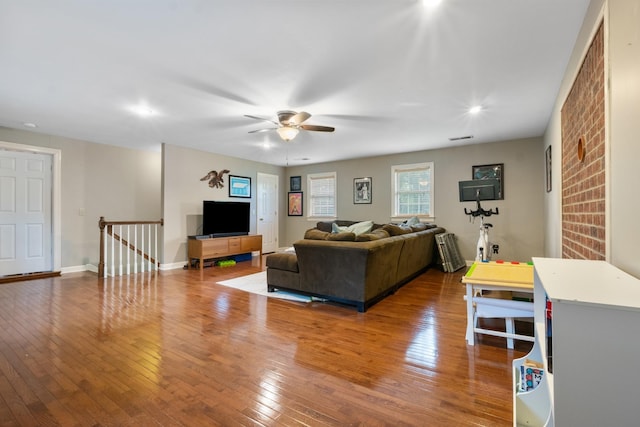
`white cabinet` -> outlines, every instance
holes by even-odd
[[[514,361],[514,425],[533,426],[578,426],[636,426],[640,417],[640,369],[634,365],[640,358],[640,280],[603,261],[534,258],[534,296],[535,342],[530,354]],[[539,385],[531,391],[518,392],[520,366],[527,358],[543,363],[545,372]],[[547,297],[552,303],[552,319],[550,323],[552,349],[548,347],[546,307]],[[552,356],[552,372],[549,372],[548,356]]]

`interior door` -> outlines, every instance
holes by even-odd
[[[257,173],[257,233],[262,235],[263,243],[262,241],[263,253],[274,252],[278,247],[278,176],[269,174]]]
[[[0,150],[0,276],[53,270],[52,246],[52,155],[20,151]]]

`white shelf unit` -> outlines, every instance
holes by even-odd
[[[514,426],[572,426],[576,425],[609,426],[636,426],[640,417],[640,402],[637,397],[640,386],[640,370],[634,364],[640,360],[640,280],[603,261],[534,258],[534,298],[535,342],[530,354],[514,361]],[[520,393],[516,387],[520,365],[527,358],[543,363],[545,371],[542,382],[533,390]],[[552,302],[552,347],[553,373],[548,372],[546,329],[546,297]]]

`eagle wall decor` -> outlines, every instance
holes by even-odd
[[[219,172],[214,170],[210,171],[207,175],[200,179],[200,181],[208,181],[209,187],[214,188],[224,188],[224,182],[223,175],[231,171],[225,169]]]

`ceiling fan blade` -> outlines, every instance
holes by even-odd
[[[253,119],[262,121],[266,121],[272,123],[276,125],[279,125],[279,123],[267,118],[257,116],[249,115],[244,115],[245,117]]]
[[[364,115],[335,114],[322,114],[323,117],[336,118],[336,119],[347,120],[359,121],[366,122],[373,122],[390,121],[391,119],[387,117],[380,116]]]
[[[294,125],[299,125],[311,117],[311,114],[303,111],[298,113],[289,118],[288,123]]]
[[[278,128],[264,128],[262,129],[254,130],[247,132],[250,133],[260,133],[275,130]]]
[[[323,126],[313,125],[301,125],[300,128],[310,131],[311,131],[331,132],[336,131],[334,127]]]

